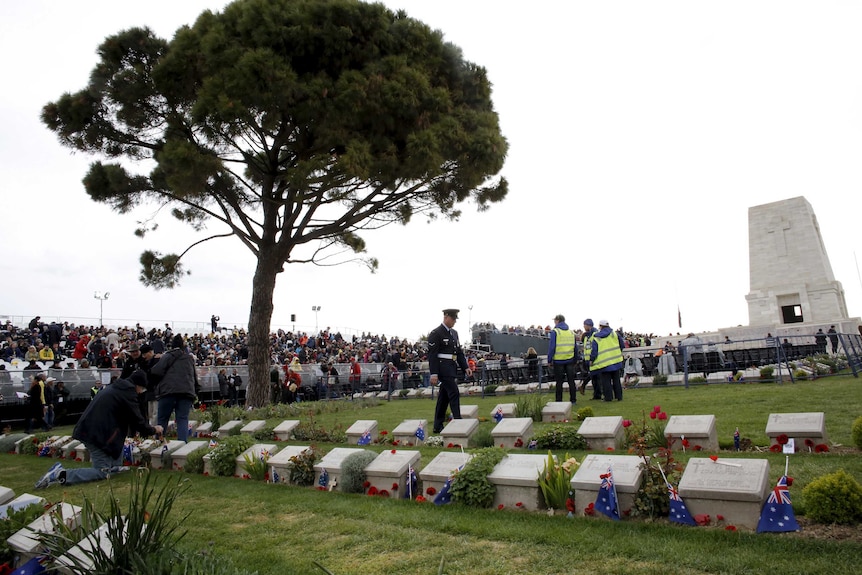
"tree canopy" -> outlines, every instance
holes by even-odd
[[[491,101],[491,85],[483,68],[465,60],[461,51],[423,23],[380,5],[350,0],[237,0],[219,13],[204,11],[193,25],[180,28],[170,42],[157,37],[148,28],[132,28],[107,38],[98,48],[99,60],[85,89],[67,94],[43,107],[42,120],[66,146],[105,158],[92,164],[83,181],[90,198],[124,214],[141,205],[154,205],[202,233],[200,241],[235,235],[257,258],[249,320],[250,404],[265,403],[269,357],[267,340],[276,277],[286,263],[315,262],[334,252],[365,254],[362,232],[392,223],[407,223],[414,216],[458,218],[462,201],[473,200],[480,210],[506,197],[507,182],[498,176],[508,148]],[[175,287],[185,272],[182,260],[188,249],[179,254],[146,250],[141,257],[141,282],[154,288]],[[143,237],[156,227],[148,222],[135,232]],[[147,173],[130,173],[128,165],[151,170]],[[362,255],[371,268],[377,260]]]

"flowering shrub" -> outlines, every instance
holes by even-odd
[[[538,476],[538,483],[547,507],[554,509],[564,509],[571,486],[571,479],[579,465],[578,461],[567,453],[565,461],[561,464],[557,464],[550,450],[543,470]]]
[[[230,436],[221,440],[218,446],[211,452],[210,459],[210,467],[214,475],[221,476],[233,476],[236,466],[236,458],[253,445],[254,440],[251,436],[244,434],[239,435]]]
[[[586,440],[578,434],[577,429],[571,426],[561,425],[554,425],[534,435],[533,440],[535,440],[538,448],[544,449],[557,450],[563,449],[570,450],[585,450],[587,446]]]
[[[290,457],[290,482],[302,486],[311,486],[314,482],[315,474],[314,465],[318,458],[319,452],[314,446],[310,446],[297,455]]]
[[[432,447],[443,447],[443,437],[439,435],[432,435],[430,436],[426,436],[425,441],[424,439],[425,446]]]

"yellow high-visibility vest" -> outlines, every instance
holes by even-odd
[[[594,336],[591,338],[594,346],[597,346],[597,354],[596,359],[590,366],[590,371],[598,371],[609,366],[623,361],[623,354],[620,348],[618,336],[615,332],[611,332],[607,337],[599,338]]]
[[[570,330],[563,330],[559,328],[555,328],[556,340],[553,358],[553,361],[561,361],[573,359],[575,351],[575,334]]]

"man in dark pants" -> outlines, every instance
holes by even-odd
[[[555,327],[549,334],[548,363],[552,366],[555,379],[555,399],[558,403],[563,401],[563,380],[568,381],[570,400],[572,404],[576,403],[577,386],[575,380],[575,370],[577,357],[576,352],[575,334],[568,327],[562,314],[558,314],[554,319]]]
[[[458,340],[458,334],[453,328],[458,317],[459,309],[445,309],[442,324],[431,331],[428,337],[428,356],[431,386],[436,386],[439,381],[438,396],[433,427],[433,432],[438,434],[442,431],[447,409],[451,408],[453,419],[461,419],[459,390],[456,383],[457,369],[459,365],[468,378],[472,373]]]
[[[832,354],[835,355],[839,352],[838,351],[839,337],[834,325],[832,325],[827,332],[831,345]]]

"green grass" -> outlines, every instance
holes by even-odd
[[[816,540],[801,534],[761,534],[676,526],[662,520],[653,523],[631,519],[616,523],[600,518],[568,518],[527,512],[484,510],[316,491],[312,489],[223,478],[186,475],[191,487],[175,505],[176,516],[191,512],[181,546],[190,551],[210,548],[238,567],[263,574],[321,574],[315,560],[335,574],[436,574],[442,557],[445,561],[444,573],[515,575],[565,573],[616,574],[680,574],[719,573],[738,574],[857,573],[862,555],[862,543]],[[735,427],[758,446],[768,445],[764,430],[770,412],[824,411],[830,441],[849,446],[851,422],[862,412],[859,401],[861,381],[848,376],[788,384],[699,385],[689,389],[670,387],[627,390],[623,403],[601,403],[579,396],[579,405],[592,405],[596,416],[617,415],[638,421],[657,404],[670,415],[716,414],[720,443],[731,446]],[[380,429],[391,430],[406,418],[433,418],[433,401],[418,399],[369,404],[341,402],[302,405],[299,418],[313,417],[319,425],[347,427],[358,419],[377,419]],[[858,451],[835,450],[826,454],[799,453],[791,457],[790,473],[795,479],[791,492],[797,515],[805,514],[802,488],[813,479],[841,467],[862,482],[862,454]],[[14,489],[16,493],[32,492],[32,485],[50,464],[46,459],[2,454],[0,458],[0,484]],[[42,491],[45,497],[80,504],[85,494],[96,501],[106,501],[109,486],[103,482]],[[749,452],[732,456],[768,458],[773,482],[783,470],[785,457],[780,454]],[[480,416],[487,417],[497,403],[516,399],[462,397],[463,403],[479,405]],[[111,480],[116,495],[127,497],[130,478],[121,476]],[[440,450],[422,447],[422,464],[428,463]],[[676,453],[684,462],[691,454]],[[317,445],[325,451],[337,445]],[[534,431],[542,430],[543,424],[534,423]],[[571,454],[582,460],[585,451]]]

